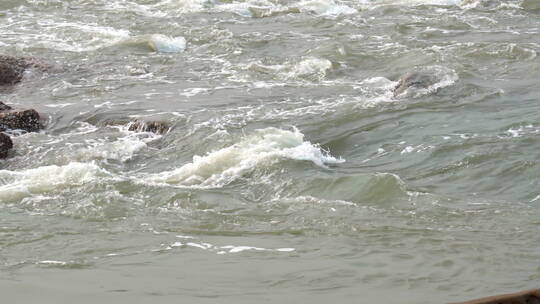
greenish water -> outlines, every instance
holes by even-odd
[[[15,150],[9,159],[0,161],[0,293],[9,303],[149,303],[252,303],[256,302],[313,303],[444,303],[539,287],[540,229],[539,151],[540,145],[540,58],[540,9],[535,1],[382,0],[332,1],[72,0],[5,0],[0,3],[0,54],[37,57],[55,65],[58,71],[50,74],[28,73],[23,83],[0,93],[0,99],[14,106],[35,108],[46,117],[47,125],[43,132],[14,135]],[[394,98],[392,90],[400,76],[413,70],[435,76],[438,82],[425,89],[412,89]],[[167,121],[172,127],[165,136],[128,131],[126,123],[135,119]]]

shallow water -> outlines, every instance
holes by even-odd
[[[538,287],[540,250],[539,136],[540,8],[533,0],[286,1],[282,0],[218,1],[195,0],[4,0],[0,2],[0,54],[38,57],[54,65],[56,71],[44,75],[30,71],[21,85],[0,92],[0,99],[15,106],[35,108],[46,117],[47,126],[42,132],[16,135],[12,157],[0,162],[0,290],[5,300],[56,304],[61,302],[170,303],[184,300],[193,303],[313,302],[443,303]],[[392,90],[400,76],[413,70],[436,76],[436,84],[393,97]],[[166,135],[128,131],[127,123],[135,119],[166,120],[172,127]]]

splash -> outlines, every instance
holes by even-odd
[[[159,34],[154,34],[149,37],[148,44],[154,51],[164,53],[176,53],[184,51],[186,47],[186,39],[183,37],[171,37]]]
[[[246,137],[237,144],[209,153],[204,156],[194,156],[193,161],[177,169],[154,174],[149,179],[155,182],[188,186],[207,187],[212,188],[226,185],[259,167],[272,165],[282,159],[289,159],[301,161],[309,161],[320,167],[326,167],[326,164],[344,163],[344,159],[336,158],[323,151],[318,146],[304,140],[304,135],[297,130],[290,131],[273,128],[266,129],[258,130],[253,135]]]
[[[86,163],[72,162],[63,166],[52,165],[19,171],[0,170],[0,201],[8,201],[17,200],[34,195],[56,191],[65,188],[80,186],[97,180],[101,177],[109,176],[108,172],[93,163]]]
[[[319,81],[323,80],[332,67],[332,63],[328,60],[323,58],[309,57],[296,62],[292,61],[288,61],[282,64],[267,65],[261,62],[253,62],[246,66],[245,69],[256,73],[260,76],[269,76],[276,79],[284,81],[299,80],[306,80]]]
[[[329,17],[337,17],[341,15],[348,15],[357,13],[357,10],[348,6],[339,4],[333,1],[317,0],[309,0],[305,1],[298,2],[298,7],[301,12],[308,12],[313,13],[317,15]]]

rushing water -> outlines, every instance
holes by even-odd
[[[540,281],[540,86],[540,3],[536,0],[238,0],[0,0],[0,54],[35,56],[55,65],[58,71],[47,74],[30,73],[15,89],[0,91],[0,99],[19,107],[35,107],[48,121],[44,131],[14,136],[15,149],[10,158],[0,161],[0,291],[6,303],[262,303],[442,303],[537,287]],[[400,76],[414,70],[437,76],[436,84],[395,97],[391,92]],[[167,121],[172,127],[166,135],[127,131],[126,122],[141,119]]]

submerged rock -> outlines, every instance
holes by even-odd
[[[42,71],[47,71],[52,67],[34,58],[20,57],[16,57],[4,55],[0,55],[0,85],[12,85],[17,83],[21,81],[23,77],[24,73],[27,69],[34,69]]]
[[[396,97],[403,93],[410,88],[419,89],[424,89],[428,88],[437,82],[436,78],[432,75],[423,73],[414,72],[406,74],[400,78],[398,83],[393,90],[393,94],[395,98]]]
[[[3,133],[0,133],[0,158],[6,158],[8,155],[9,149],[10,151],[13,147],[13,143],[10,137],[7,135]]]
[[[170,127],[166,122],[158,121],[150,121],[146,122],[137,120],[138,121],[131,122],[128,127],[129,132],[130,131],[143,132],[151,132],[157,134],[162,134],[166,133],[169,129]]]
[[[474,300],[458,303],[453,304],[540,304],[540,289],[536,289],[534,290],[530,290],[522,292],[511,294],[507,294],[489,297]]]
[[[40,122],[40,117],[37,111],[33,109],[26,110],[12,110],[0,112],[0,130],[3,131],[9,129],[17,129],[24,130],[30,132],[34,132],[39,130],[43,128]]]

